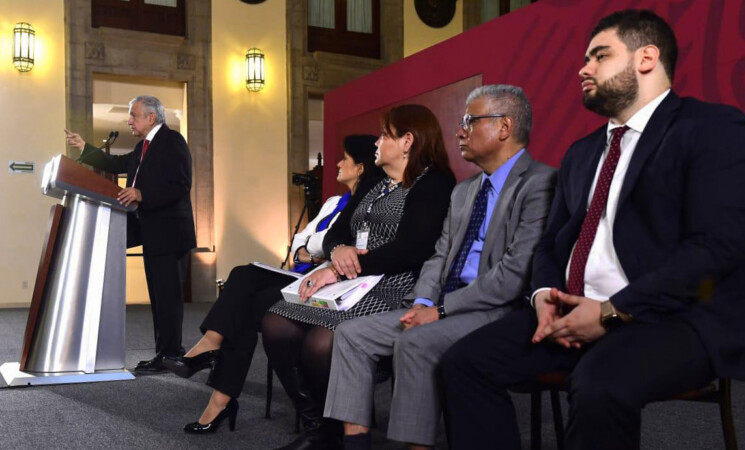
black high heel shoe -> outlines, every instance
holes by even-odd
[[[213,369],[219,355],[219,350],[211,350],[192,357],[188,357],[180,356],[176,358],[163,358],[162,363],[168,370],[181,377],[185,378],[189,378],[197,372],[208,368]]]
[[[184,426],[184,431],[193,434],[214,433],[227,416],[229,428],[231,432],[235,430],[236,418],[239,407],[237,400],[235,398],[231,398],[225,408],[217,415],[213,421],[207,424],[200,424],[197,420],[197,422],[190,423]]]

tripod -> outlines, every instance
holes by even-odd
[[[315,194],[311,191],[315,188],[307,184],[304,187],[304,205],[294,229],[292,234],[293,238],[298,232],[304,216],[307,212],[309,221],[310,221],[310,212],[316,202],[315,199]],[[291,246],[288,246],[286,256],[280,267],[280,268],[284,269],[287,264],[288,264],[291,250]]]
[[[305,173],[306,174],[293,173],[292,183],[298,186],[302,184],[304,188],[304,205],[292,234],[293,238],[298,232],[304,216],[307,212],[309,222],[311,219],[311,213],[318,214],[320,205],[320,173],[322,169],[322,155],[319,151],[317,155],[317,164],[312,170]],[[285,265],[288,263],[291,249],[291,244],[287,249],[287,253],[285,258],[280,267],[284,269]]]

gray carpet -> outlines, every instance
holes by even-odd
[[[287,443],[294,438],[294,410],[275,377],[272,419],[264,419],[266,358],[260,344],[241,396],[236,432],[230,433],[225,423],[215,436],[188,436],[180,430],[184,424],[196,420],[210,395],[210,388],[204,385],[206,373],[199,373],[187,381],[170,374],[140,377],[133,381],[0,389],[0,449],[124,449],[145,448],[178,449],[270,449]],[[690,402],[666,402],[650,405],[643,413],[642,448],[647,449],[683,449],[724,448],[717,406]],[[150,358],[153,352],[152,325],[148,306],[129,306],[127,310],[127,366],[131,368],[140,360]],[[27,309],[0,309],[0,363],[19,360]],[[402,447],[384,440],[390,400],[390,383],[381,383],[376,392],[377,427],[374,432],[375,448],[397,449]],[[198,327],[210,304],[191,304],[186,306],[184,325],[184,344],[187,348],[199,339]],[[740,438],[745,440],[745,383],[734,382],[734,402],[736,427]],[[523,438],[523,448],[529,448],[529,401],[527,395],[515,395],[514,399]],[[548,398],[544,394],[543,417],[543,447],[549,450],[556,447]],[[444,433],[439,433],[438,448],[447,448]]]

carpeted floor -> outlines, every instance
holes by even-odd
[[[236,432],[229,432],[226,424],[213,436],[188,436],[181,430],[184,424],[197,419],[210,394],[210,388],[204,385],[206,371],[186,380],[170,374],[140,377],[134,381],[0,389],[0,447],[4,450],[21,449],[190,449],[270,449],[287,443],[294,438],[294,410],[275,377],[272,419],[264,419],[266,358],[260,344],[241,396]],[[649,405],[643,413],[642,448],[647,449],[683,449],[724,448],[717,405],[688,402],[665,402]],[[129,306],[127,310],[127,366],[131,369],[139,360],[151,358],[153,349],[152,324],[148,306]],[[19,361],[27,309],[0,309],[0,363]],[[376,392],[377,427],[374,432],[375,448],[395,449],[402,448],[384,439],[390,395],[390,383],[381,383]],[[198,326],[210,305],[199,303],[186,305],[184,324],[184,346],[188,348],[199,339]],[[741,442],[745,442],[745,383],[735,381],[733,398],[736,426]],[[523,438],[523,448],[529,448],[529,401],[527,395],[515,395],[514,399]],[[543,417],[543,448],[556,448],[548,398],[544,394]],[[440,432],[438,448],[447,448],[444,433]]]

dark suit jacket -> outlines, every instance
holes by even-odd
[[[195,247],[196,243],[190,193],[192,178],[191,157],[185,141],[181,134],[169,128],[164,124],[151,141],[138,173],[135,187],[141,191],[143,200],[135,213],[130,213],[128,217],[128,247],[143,245],[143,250],[150,255],[159,255],[173,253],[183,253]],[[112,173],[127,173],[127,186],[131,186],[142,154],[143,140],[138,143],[133,151],[124,155],[107,155],[98,149],[87,144],[81,156],[82,162]]]
[[[621,310],[632,314],[637,321],[652,322],[671,316],[683,317],[697,330],[709,353],[717,375],[745,378],[745,115],[735,108],[679,97],[671,92],[655,111],[641,136],[624,179],[613,229],[613,241],[621,265],[630,284],[612,296],[610,301]],[[570,146],[562,162],[547,229],[536,249],[534,264],[533,287],[556,287],[565,290],[565,274],[571,250],[578,237],[588,204],[589,191],[601,154],[606,146],[606,126]]]

